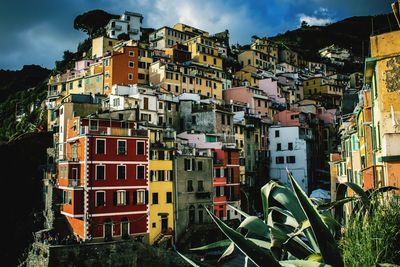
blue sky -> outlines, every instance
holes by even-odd
[[[110,13],[119,14],[126,10],[143,13],[144,17],[144,26],[157,28],[165,25],[171,26],[178,22],[189,24],[206,30],[212,33],[229,29],[231,37],[231,43],[248,43],[252,35],[265,36],[271,36],[297,28],[302,20],[306,20],[310,25],[322,25],[352,16],[367,15],[375,15],[390,12],[390,3],[395,0],[267,0],[252,0],[248,1],[234,0],[193,0],[120,0],[116,1],[98,0],[14,0],[3,2],[0,11],[0,35],[3,39],[0,43],[0,69],[19,69],[25,64],[36,64],[53,69],[55,60],[60,59],[64,50],[76,51],[78,42],[86,38],[85,34],[73,29],[73,20],[78,15],[91,9],[102,9]]]

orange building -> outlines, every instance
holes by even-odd
[[[113,51],[111,55],[104,58],[104,90],[105,94],[111,93],[112,85],[117,84],[121,85],[138,84],[138,72],[139,64],[138,59],[139,55],[139,51],[138,47],[134,46],[124,46],[119,49],[115,51]]]

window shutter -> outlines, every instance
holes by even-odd
[[[148,191],[145,191],[145,204],[148,204]]]
[[[129,205],[129,199],[130,201],[129,192],[125,192],[125,195],[126,205]]]
[[[113,203],[116,207],[117,203],[117,192],[113,192]]]
[[[136,205],[137,203],[137,191],[134,191],[133,194],[133,205]]]

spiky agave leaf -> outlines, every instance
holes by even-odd
[[[328,228],[323,221],[320,215],[315,207],[293,177],[291,173],[287,170],[289,179],[291,183],[296,196],[310,223],[320,249],[320,252],[323,258],[325,263],[330,264],[336,267],[340,267],[344,266],[344,264],[338,247],[334,238],[330,232]]]
[[[293,192],[285,186],[282,185],[274,181],[269,181],[266,185],[262,187],[261,192],[262,201],[265,217],[266,222],[268,222],[269,207],[279,206],[285,208],[291,213],[298,223],[304,222],[307,218],[298,200]],[[316,239],[312,230],[310,229],[306,229],[305,234],[311,247],[314,252],[319,252],[319,248]]]
[[[248,256],[251,261],[258,266],[269,266],[273,267],[282,266],[278,262],[273,256],[270,250],[261,247],[257,245],[236,231],[229,227],[211,212],[206,208],[206,210],[213,220],[224,234],[229,238],[242,253],[246,256]]]
[[[232,242],[228,239],[224,239],[226,240],[223,240],[211,243],[204,246],[193,248],[192,248],[189,250],[195,251],[199,251],[213,249],[220,248],[224,248],[228,247],[231,243]]]

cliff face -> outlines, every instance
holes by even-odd
[[[2,237],[4,241],[1,245],[0,254],[4,266],[14,266],[24,250],[33,240],[32,232],[36,231],[43,228],[42,211],[43,206],[42,195],[42,179],[43,175],[40,167],[46,163],[46,148],[51,146],[52,140],[51,133],[35,133],[29,134],[14,142],[7,144],[0,145],[0,163],[2,172],[1,177],[1,187],[3,191],[0,195],[1,202],[4,203],[3,208],[2,224],[5,229],[2,233]]]

